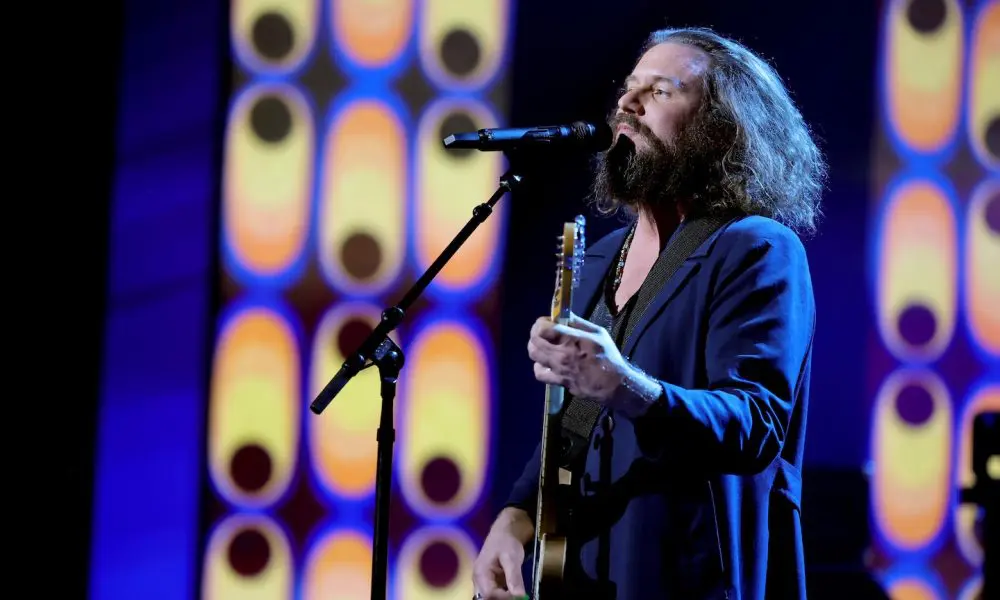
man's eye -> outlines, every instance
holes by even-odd
[[[654,90],[654,95],[667,96],[671,95],[670,94],[669,90],[657,88],[655,89]]]

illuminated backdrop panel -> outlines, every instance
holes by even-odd
[[[885,7],[880,65],[882,130],[874,156],[875,202],[870,242],[872,303],[876,326],[871,361],[872,430],[871,435],[872,483],[871,510],[876,540],[876,560],[884,585],[893,598],[970,598],[978,590],[982,551],[973,531],[975,508],[958,504],[958,489],[972,483],[969,458],[971,424],[976,413],[1000,408],[1000,280],[996,273],[1000,255],[1000,0],[894,0]]]
[[[443,152],[440,139],[453,132],[502,124],[512,5],[508,0],[397,0],[375,3],[353,0],[235,0],[231,12],[232,47],[238,63],[226,130],[221,227],[223,292],[214,351],[207,449],[212,507],[202,561],[204,598],[369,598],[379,392],[377,369],[362,372],[319,417],[306,407],[378,321],[381,309],[395,302],[496,187],[505,164],[496,153]],[[487,504],[495,392],[496,297],[506,212],[502,203],[439,277],[393,337],[408,352],[395,407],[397,435],[390,554],[390,593],[397,598],[467,597],[472,560],[493,512]]]

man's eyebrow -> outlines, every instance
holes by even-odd
[[[683,89],[687,87],[684,82],[679,79],[680,78],[658,75],[651,78],[653,83],[665,82],[669,83],[675,87],[681,89]],[[637,84],[639,79],[634,75],[630,75],[624,79],[624,85]]]

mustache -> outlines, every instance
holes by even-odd
[[[638,120],[638,118],[629,113],[620,112],[618,113],[613,113],[608,120],[609,125],[614,131],[620,125],[626,125],[645,138],[655,146],[664,149],[665,145],[660,139],[656,137],[652,130]]]

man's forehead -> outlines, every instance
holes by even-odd
[[[640,58],[629,78],[631,80],[639,80],[658,79],[671,81],[680,87],[701,77],[709,66],[709,57],[701,50],[688,45],[666,42],[652,47]]]

